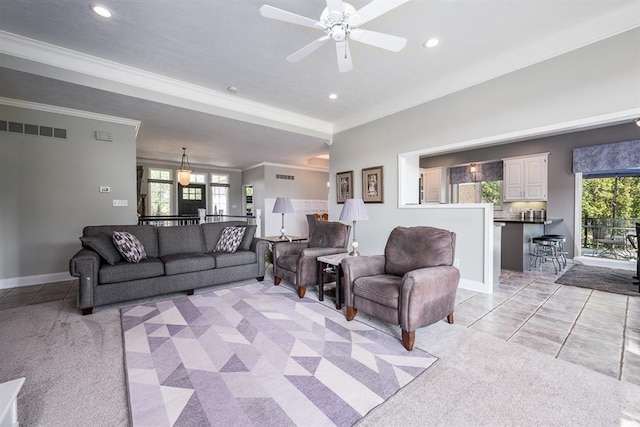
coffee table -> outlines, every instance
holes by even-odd
[[[319,300],[323,302],[324,296],[324,273],[330,274],[335,276],[336,285],[335,292],[336,309],[340,310],[342,305],[341,284],[343,274],[341,264],[342,259],[350,256],[347,252],[343,253],[321,256],[317,257],[318,266],[319,288]]]

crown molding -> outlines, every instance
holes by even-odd
[[[235,172],[242,172],[242,169],[237,168],[223,167],[207,164],[189,162],[193,173],[199,173],[203,172],[209,173],[212,171]],[[136,157],[136,164],[143,165],[151,167],[156,166],[162,166],[179,168],[181,163],[182,162],[177,161],[173,161],[153,159],[144,157]]]
[[[12,107],[27,109],[76,117],[81,118],[101,121],[129,126],[135,127],[135,134],[137,137],[141,122],[137,120],[124,118],[68,108],[32,102],[0,97],[0,105],[4,105]]]
[[[61,80],[59,70],[72,71],[61,78],[72,83],[96,88],[198,111],[214,114],[229,118],[326,139],[330,139],[334,129],[331,123],[290,111],[274,107],[160,75],[43,42],[0,30],[0,53],[27,61],[20,64],[23,71]],[[48,70],[41,64],[51,66],[55,70]],[[139,89],[132,95],[131,87]]]

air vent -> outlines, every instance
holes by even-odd
[[[276,179],[290,180],[294,180],[296,178],[292,175],[276,174]]]
[[[35,136],[50,137],[61,139],[67,139],[67,129],[57,128],[46,126],[42,126],[34,124],[28,124],[10,121],[0,120],[0,132],[6,132],[17,133]]]

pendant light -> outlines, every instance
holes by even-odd
[[[186,149],[187,148],[183,147],[182,161],[181,162],[180,168],[178,171],[178,181],[182,186],[186,186],[190,184],[191,172],[190,165],[188,160],[188,156],[186,154]],[[186,162],[186,167],[184,166]]]

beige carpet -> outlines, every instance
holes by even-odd
[[[559,425],[617,426],[627,423],[640,423],[640,387],[595,372],[464,327],[441,323],[417,331],[416,345],[440,358],[430,369],[365,417],[359,425],[401,426],[414,425],[519,425],[524,426]],[[128,416],[119,312],[117,307],[100,308],[91,316],[80,316],[72,301],[63,301],[0,311],[0,383],[23,375],[28,378],[18,399],[20,424],[26,426],[128,426]],[[358,314],[358,318],[397,336],[399,331]],[[308,296],[314,298],[314,292],[307,292]]]

